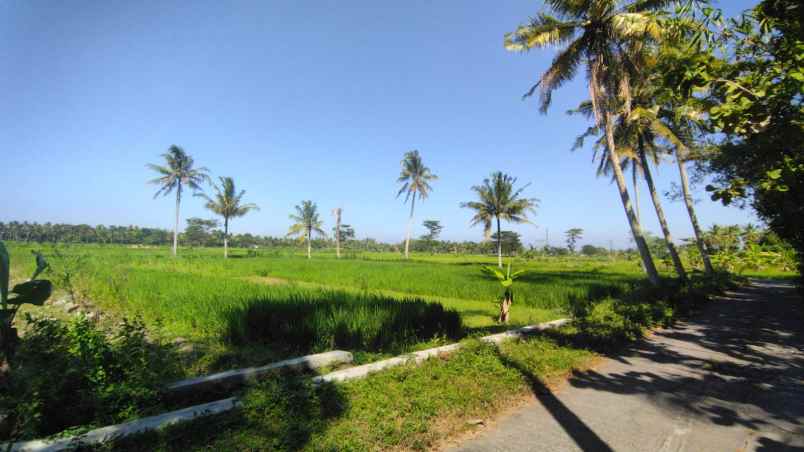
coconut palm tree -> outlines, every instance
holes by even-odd
[[[182,148],[176,145],[171,145],[167,152],[161,155],[165,160],[166,166],[148,163],[147,167],[157,172],[160,176],[148,182],[160,186],[159,190],[154,194],[154,199],[160,195],[166,196],[175,190],[176,194],[175,221],[173,235],[173,246],[172,251],[174,258],[177,254],[178,233],[181,198],[185,186],[195,192],[202,192],[202,183],[210,183],[209,171],[206,167],[195,168],[193,158],[186,153]]]
[[[596,125],[604,131],[609,150],[608,155],[625,212],[648,278],[652,284],[658,285],[659,277],[640,225],[632,205],[620,162],[619,150],[615,145],[614,133],[617,116],[622,112],[630,111],[630,78],[639,71],[637,54],[644,50],[645,45],[661,38],[661,24],[654,13],[671,4],[670,0],[632,0],[628,1],[614,0],[581,1],[567,0],[552,0],[547,3],[555,15],[539,14],[528,23],[505,35],[504,46],[511,51],[527,51],[531,49],[565,44],[554,58],[550,66],[526,94],[530,96],[539,90],[541,110],[544,114],[550,105],[553,92],[574,77],[581,66],[585,66],[591,103]]]
[[[684,201],[691,223],[695,237],[696,245],[701,255],[706,275],[711,276],[714,272],[703,238],[703,234],[695,210],[689,184],[689,179],[686,168],[686,161],[691,158],[692,153],[687,143],[691,141],[690,134],[685,132],[683,123],[685,119],[678,116],[685,113],[663,111],[657,106],[649,108],[639,107],[634,109],[628,117],[635,121],[639,120],[647,124],[656,135],[660,136],[672,145],[674,149],[674,154],[679,173]]]
[[[421,156],[417,150],[406,152],[401,162],[401,172],[397,182],[403,184],[397,194],[397,199],[402,193],[406,193],[405,202],[406,204],[410,198],[411,204],[410,213],[405,242],[405,259],[409,258],[409,246],[413,223],[415,202],[417,195],[422,200],[426,199],[432,189],[430,182],[439,179],[436,175],[432,174],[431,170],[423,164]]]
[[[662,205],[660,196],[657,192],[650,167],[651,163],[658,166],[662,155],[669,154],[669,150],[659,145],[654,131],[655,127],[640,113],[644,105],[650,104],[650,97],[644,89],[641,94],[634,97],[634,105],[630,115],[626,117],[621,116],[618,120],[615,131],[615,141],[619,149],[624,170],[631,166],[637,207],[636,214],[639,220],[639,206],[637,194],[638,180],[638,173],[644,177],[665,239],[666,244],[677,274],[682,281],[687,281],[687,275],[672,237]],[[611,171],[610,161],[607,156],[608,148],[605,137],[600,137],[594,144],[595,154],[593,158],[599,158],[598,175],[609,175]],[[586,132],[577,138],[573,150],[583,147],[584,139],[600,132],[598,127],[590,127]],[[591,118],[590,101],[585,101],[578,108],[568,113],[580,113]]]
[[[323,222],[319,219],[319,215],[316,204],[308,200],[304,200],[301,204],[295,206],[296,213],[289,216],[295,222],[290,228],[287,236],[297,236],[302,240],[307,240],[307,258],[311,259],[311,243],[313,232],[321,236],[326,235],[322,228]]]
[[[570,253],[571,254],[575,254],[575,249],[577,241],[582,238],[584,231],[580,228],[571,228],[565,232],[567,247]]]
[[[252,203],[242,204],[242,199],[245,194],[245,189],[237,193],[234,180],[230,177],[219,177],[220,182],[220,186],[212,184],[215,192],[214,199],[204,194],[199,195],[207,200],[205,207],[220,216],[224,218],[224,257],[228,259],[228,247],[229,225],[231,219],[244,216],[249,212],[255,210],[259,210],[258,206]]]
[[[534,198],[521,198],[522,193],[529,184],[517,189],[513,188],[517,179],[513,177],[498,171],[491,174],[490,178],[484,179],[483,184],[471,187],[478,197],[478,201],[464,202],[460,206],[474,210],[475,214],[471,221],[471,225],[483,224],[485,239],[489,239],[492,229],[492,223],[496,221],[498,265],[502,269],[502,246],[501,221],[503,220],[515,223],[529,223],[527,216],[528,212],[534,213],[539,201]]]

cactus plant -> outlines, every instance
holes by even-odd
[[[0,350],[4,353],[1,361],[12,360],[18,341],[17,331],[13,326],[13,321],[21,305],[28,304],[40,306],[50,297],[52,290],[51,281],[35,278],[49,266],[41,253],[35,252],[36,260],[36,269],[29,281],[18,284],[9,290],[10,268],[10,260],[8,252],[4,244],[0,240]]]

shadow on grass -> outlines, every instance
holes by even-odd
[[[457,311],[445,308],[439,303],[428,302],[418,299],[399,300],[374,294],[350,294],[342,292],[329,292],[312,298],[302,295],[294,296],[284,300],[254,300],[226,314],[225,340],[236,346],[261,345],[272,347],[283,352],[303,354],[338,349],[394,353],[400,352],[415,344],[439,338],[455,340],[464,336],[464,330],[461,318]]]
[[[176,425],[160,431],[151,432],[119,440],[99,448],[85,450],[145,451],[162,450],[166,451],[207,450],[247,450],[294,451],[302,449],[313,441],[316,435],[325,431],[328,425],[340,417],[348,408],[348,401],[335,385],[328,384],[316,386],[302,379],[283,376],[265,381],[248,392],[241,400],[242,406],[230,412]]]

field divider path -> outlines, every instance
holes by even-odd
[[[80,435],[52,440],[34,440],[14,443],[9,450],[9,443],[0,443],[0,450],[8,450],[12,452],[56,452],[73,450],[80,446],[94,446],[133,435],[155,430],[160,430],[175,424],[230,411],[241,405],[236,396],[123,423],[99,428]],[[419,364],[430,358],[446,355],[458,350],[464,345],[460,342],[415,352],[380,361],[333,372],[312,378],[314,384],[332,383],[364,378],[369,375],[383,370],[408,364]],[[484,342],[495,344],[563,326],[571,322],[570,318],[552,321],[523,327],[504,332],[486,336],[479,338]],[[207,384],[205,379],[224,381],[228,378],[238,379],[255,377],[259,370],[274,366],[265,373],[277,369],[280,362],[258,368],[241,369],[174,383],[184,389],[192,385]],[[318,355],[329,355],[329,359],[339,356],[345,359],[344,352],[351,357],[351,353],[336,350]],[[316,354],[284,361],[284,363],[292,362],[297,365]],[[238,372],[245,372],[241,376]]]

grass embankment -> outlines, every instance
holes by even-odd
[[[542,396],[554,382],[573,370],[585,368],[593,363],[597,350],[613,351],[628,341],[636,339],[649,327],[670,322],[675,315],[690,312],[705,302],[708,297],[731,284],[723,275],[713,281],[696,279],[690,287],[669,281],[661,288],[641,287],[620,298],[582,304],[574,310],[578,318],[575,324],[540,336],[503,343],[498,347],[472,340],[463,349],[448,357],[428,360],[420,366],[407,366],[372,375],[365,379],[317,388],[300,379],[277,378],[245,392],[242,410],[154,433],[109,446],[118,450],[421,450],[435,447],[444,439],[472,428],[468,420],[488,418],[526,396]]]
[[[359,450],[428,449],[450,435],[472,428],[466,421],[472,419],[485,419],[515,402],[573,369],[587,366],[594,355],[590,351],[559,345],[554,339],[533,338],[527,340],[505,343],[499,348],[472,340],[463,350],[446,358],[429,360],[419,367],[410,366],[397,368],[356,381],[316,388],[303,380],[282,378],[270,380],[246,393],[242,410],[108,446],[115,450],[260,450],[270,451],[311,450]]]

